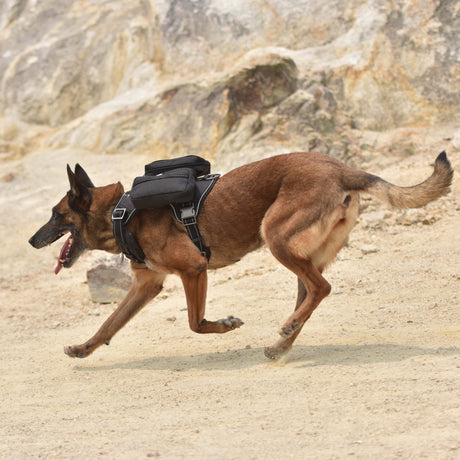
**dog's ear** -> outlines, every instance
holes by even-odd
[[[82,167],[77,163],[75,167],[75,176],[77,180],[79,183],[84,185],[89,188],[93,188],[95,187],[88,175]]]
[[[92,199],[92,194],[89,188],[94,188],[94,186],[86,173],[78,163],[75,168],[75,174],[71,169],[69,165],[67,165],[67,172],[70,184],[69,201],[69,206],[79,212],[85,212],[89,210]]]

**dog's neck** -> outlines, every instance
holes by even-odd
[[[89,244],[87,249],[94,249],[103,250],[113,254],[118,254],[122,252],[118,245],[113,232],[113,226],[111,216],[117,204],[124,193],[124,189],[121,183],[118,183],[92,189],[92,216],[89,216],[88,227],[88,233],[86,240]],[[95,238],[96,234],[99,237]]]

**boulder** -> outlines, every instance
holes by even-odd
[[[98,303],[109,303],[121,301],[125,296],[131,286],[132,276],[129,262],[119,256],[112,256],[101,259],[96,262],[94,267],[87,271],[87,278],[90,294],[93,302]]]

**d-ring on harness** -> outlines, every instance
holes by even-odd
[[[190,238],[200,251],[209,261],[211,254],[210,249],[204,245],[198,226],[197,220],[203,203],[220,176],[219,174],[210,174],[210,163],[205,159],[192,155],[171,160],[161,160],[153,162],[145,166],[145,175],[135,178],[131,191],[124,193],[112,212],[113,232],[118,245],[126,257],[138,263],[144,263],[145,255],[135,237],[126,227],[128,223],[138,209],[150,209],[167,205],[171,207],[175,218],[184,225]]]

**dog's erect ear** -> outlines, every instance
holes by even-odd
[[[77,186],[76,185],[76,180],[75,176],[68,163],[67,166],[67,173],[72,192],[76,191]]]
[[[84,185],[89,188],[93,188],[95,187],[91,180],[83,168],[77,163],[75,167],[75,175],[78,182]]]
[[[70,185],[69,202],[69,206],[80,212],[86,212],[90,207],[92,199],[90,188],[94,188],[94,186],[89,178],[87,174],[81,166],[78,163],[75,168],[75,174],[71,169],[69,165],[67,165],[67,172]]]

